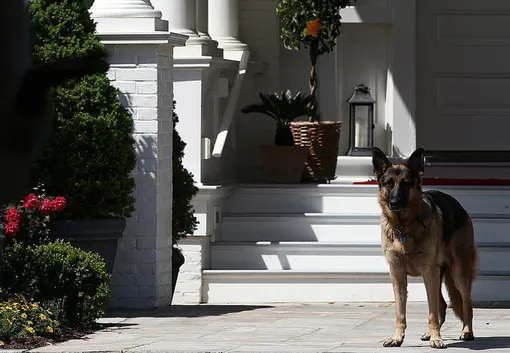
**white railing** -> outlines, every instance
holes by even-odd
[[[221,157],[228,134],[234,117],[240,94],[244,78],[246,74],[250,53],[249,51],[244,51],[242,55],[234,84],[224,112],[219,131],[214,144],[212,155],[214,157]]]

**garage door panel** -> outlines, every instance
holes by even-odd
[[[509,114],[507,121],[510,120],[510,75],[504,76],[482,76],[453,75],[449,76],[436,76],[434,85],[436,89],[435,100],[436,114],[443,115],[456,115],[460,114],[479,115]]]

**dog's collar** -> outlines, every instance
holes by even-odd
[[[427,225],[424,220],[427,220],[432,212],[432,205],[428,199],[422,199],[422,205],[420,215],[416,217],[414,221],[408,224],[412,226],[418,222],[425,228],[427,228]],[[404,244],[407,242],[408,233],[406,231],[406,226],[400,222],[401,223],[394,226],[394,233],[401,243]]]

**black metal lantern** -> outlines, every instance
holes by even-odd
[[[372,155],[372,149],[374,145],[374,130],[375,126],[374,121],[374,106],[376,102],[372,96],[371,96],[369,88],[364,84],[360,84],[354,88],[352,95],[348,100],[350,109],[349,114],[350,129],[349,132],[349,150],[347,154],[350,156],[368,156]]]

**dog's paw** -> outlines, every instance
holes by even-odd
[[[403,341],[403,339],[400,339],[390,338],[385,340],[384,339],[383,346],[386,347],[399,347],[402,345]]]
[[[427,332],[423,334],[420,338],[421,341],[429,341],[430,339],[430,334]]]
[[[430,347],[432,348],[436,348],[441,349],[446,348],[446,346],[444,342],[441,338],[437,339],[430,339]]]
[[[473,334],[473,332],[462,332],[459,338],[460,340],[467,341],[473,341],[475,338]]]

